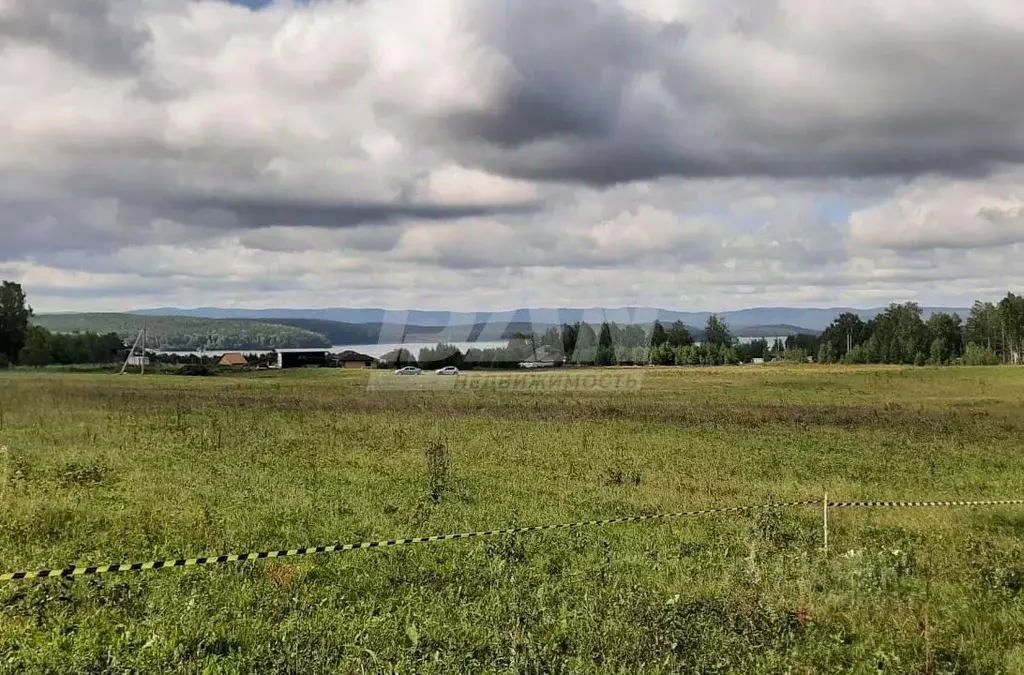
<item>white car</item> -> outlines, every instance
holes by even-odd
[[[395,371],[395,375],[418,375],[422,372],[418,367],[412,366],[406,366]]]
[[[453,366],[449,366],[443,368],[437,369],[435,372],[436,375],[446,375],[444,376],[453,375],[458,375],[459,371],[457,367]]]

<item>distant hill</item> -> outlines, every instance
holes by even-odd
[[[315,332],[324,336],[334,345],[376,344],[380,342],[466,342],[507,340],[518,332],[543,332],[551,326],[544,324],[532,326],[524,323],[512,323],[507,325],[491,323],[484,323],[457,325],[436,325],[361,323],[352,323],[318,319],[301,319],[273,317],[264,320],[269,323],[292,326]]]
[[[316,319],[269,318],[265,321],[277,324],[296,326],[317,332],[325,336],[335,345],[350,345],[405,342],[410,343],[451,342],[493,342],[507,340],[518,334],[529,333],[542,334],[551,328],[560,328],[562,324],[517,322],[505,324],[501,322],[435,326],[410,324],[405,326],[398,324],[356,324]],[[816,330],[789,325],[744,326],[733,331],[737,337],[771,338],[802,334],[819,334]],[[692,335],[699,341],[704,339],[703,325],[687,325]],[[639,323],[649,329],[653,321]]]
[[[685,312],[648,307],[600,308],[528,308],[495,312],[456,312],[425,310],[387,310],[379,308],[267,309],[243,309],[206,307],[193,309],[165,308],[141,310],[131,313],[141,315],[186,316],[209,318],[253,319],[270,321],[315,319],[353,324],[385,324],[427,327],[481,325],[558,325],[580,321],[597,324],[605,320],[623,324],[648,324],[657,319],[666,324],[681,320],[692,329],[702,328],[712,312]],[[861,309],[844,307],[816,308],[766,307],[716,313],[739,335],[748,329],[770,326],[790,326],[801,332],[823,331],[840,313],[853,312],[867,321],[883,311],[884,307]],[[965,317],[970,312],[968,308],[925,307],[925,318],[938,311],[958,313]]]
[[[802,334],[817,335],[822,331],[786,324],[772,325],[752,326],[742,327],[734,330],[737,337],[750,338],[772,338],[793,336]]]
[[[110,313],[88,313],[84,314],[44,314],[33,317],[33,323],[55,332],[69,333],[74,332],[117,333],[124,341],[133,341],[145,322],[147,330],[147,345],[149,349],[170,351],[267,349],[274,348],[328,347],[331,343],[322,334],[297,327],[250,320],[223,320],[176,316],[165,317]]]
[[[33,318],[34,323],[55,332],[68,333],[74,332],[117,333],[124,341],[133,341],[144,324],[147,328],[147,344],[149,348],[162,351],[233,350],[311,347],[372,344],[382,342],[467,342],[507,340],[518,333],[543,332],[551,326],[513,323],[507,325],[486,323],[447,326],[345,323],[320,319],[305,319],[273,317],[263,320],[232,318],[225,319],[184,316],[164,316],[111,313],[68,313],[64,314],[42,314]]]
[[[317,319],[275,318],[260,320],[273,325],[287,326],[315,333],[321,336],[331,345],[355,345],[376,343],[380,327],[367,324],[355,324]]]
[[[540,333],[561,326],[553,320],[561,317],[563,324],[583,320],[595,325],[604,319],[623,323],[635,322],[648,328],[653,323],[654,312],[612,312],[602,315],[589,311],[575,310],[559,315],[547,313],[549,322],[497,321],[446,325],[382,323],[353,323],[311,318],[269,317],[260,320],[249,318],[210,318],[178,315],[160,316],[145,314],[98,313],[42,314],[33,318],[33,322],[54,332],[75,332],[116,333],[125,341],[133,341],[144,323],[147,328],[147,348],[163,351],[234,350],[341,346],[399,342],[412,343],[456,342],[495,342],[507,340],[520,333]],[[740,338],[772,338],[818,331],[791,324],[734,327],[733,333]],[[697,341],[704,340],[703,324],[684,321]],[[394,313],[386,313],[387,318],[394,320],[402,318]],[[661,320],[667,324],[675,320],[669,315]]]

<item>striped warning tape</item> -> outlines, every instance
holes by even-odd
[[[137,563],[112,564],[95,566],[73,565],[58,569],[50,569],[31,572],[17,572],[0,574],[0,582],[7,581],[61,577],[66,578],[119,572],[174,568],[330,553],[367,549],[396,547],[406,545],[527,533],[540,531],[696,517],[710,515],[805,506],[821,506],[823,501],[815,500],[797,501],[688,511],[552,524],[398,539],[373,541],[279,550],[183,559],[170,559]],[[828,502],[828,508],[881,507],[995,506],[1024,504],[1024,499],[1012,500],[962,501],[870,501]]]
[[[1017,499],[1013,500],[958,501],[868,501],[834,502],[827,503],[829,508],[840,508],[863,507],[873,508],[882,507],[950,507],[1012,505],[1024,504],[1024,499]]]
[[[416,544],[517,534],[548,530],[564,529],[691,517],[800,506],[821,505],[819,501],[808,500],[750,506],[741,506],[671,513],[644,515],[556,524],[541,525],[410,538],[339,544],[283,550],[182,559],[172,559],[146,562],[89,566],[73,565],[58,569],[41,570],[34,572],[17,572],[0,574],[0,581],[61,577],[68,578],[81,576],[141,570],[188,567],[213,564],[222,564],[252,560],[292,557],[326,553],[337,553],[362,549],[385,548]]]

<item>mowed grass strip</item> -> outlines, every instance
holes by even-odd
[[[902,500],[1017,498],[1024,495],[1024,369],[842,367],[588,370],[611,379],[635,370],[640,389],[463,387],[442,391],[373,390],[368,373],[325,370],[207,378],[18,372],[0,375],[0,557],[2,571],[202,556],[738,505],[820,498]],[[566,531],[197,569],[152,571],[72,581],[22,582],[0,586],[0,672],[680,672],[875,671],[881,661],[889,672],[1017,672],[1024,667],[1021,540],[1024,512],[1019,506],[982,509],[838,510],[831,515],[829,555],[821,551],[821,511],[810,509]],[[530,373],[556,383],[577,373]],[[502,374],[472,373],[484,385]]]

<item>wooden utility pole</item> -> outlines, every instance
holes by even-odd
[[[141,371],[141,375],[145,373],[146,350],[146,324],[144,323],[143,327],[140,331],[130,349],[121,369],[120,374],[124,374],[128,366],[134,358],[138,358]],[[136,352],[141,342],[142,352],[141,357],[137,356]]]
[[[124,374],[135,353],[137,347],[139,343],[143,336],[143,331],[140,331],[131,347],[124,363],[120,372],[120,374]]]

